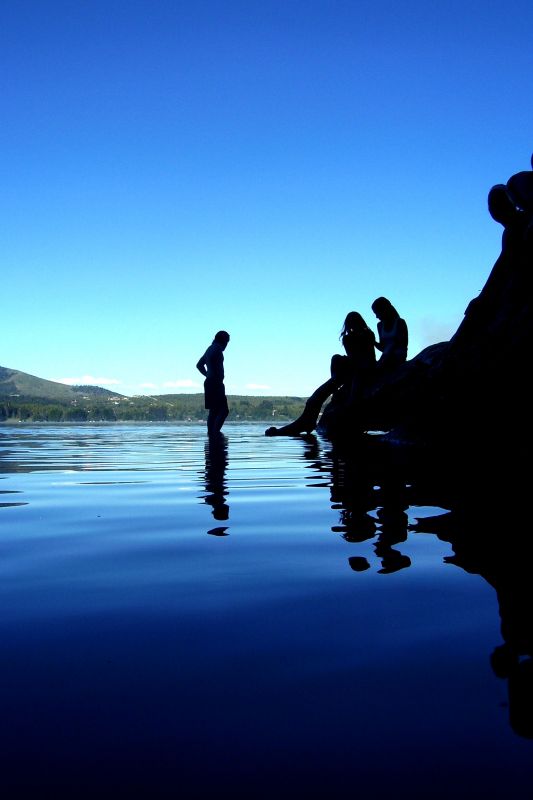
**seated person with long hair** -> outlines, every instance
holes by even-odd
[[[377,366],[380,373],[394,369],[404,363],[407,359],[408,339],[408,329],[405,321],[387,298],[379,297],[372,303],[372,309],[378,320],[377,326],[379,339],[374,345],[381,353]]]
[[[343,388],[348,403],[353,402],[373,371],[376,361],[374,348],[375,335],[358,312],[352,311],[346,317],[340,336],[346,355],[334,355],[331,360],[331,378],[316,389],[306,402],[303,413],[294,421],[280,428],[270,427],[264,433],[269,436],[284,435],[293,435],[313,431],[316,426],[322,406],[329,396]]]

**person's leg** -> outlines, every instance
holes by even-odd
[[[210,408],[207,419],[207,431],[209,436],[213,435],[216,431],[217,409],[215,408]]]
[[[344,383],[349,373],[349,357],[336,354],[331,357],[330,370],[331,378],[340,385]]]
[[[229,412],[229,408],[226,402],[225,405],[220,409],[216,419],[216,431],[218,434],[221,430],[226,419],[227,419]]]
[[[213,382],[207,377],[204,382],[204,405],[206,410],[208,410],[207,423],[207,431],[209,436],[213,432],[216,414],[216,400],[213,394]]]
[[[316,426],[319,414],[323,404],[326,400],[338,386],[337,381],[331,378],[316,389],[306,402],[304,410],[300,416],[292,422],[280,428],[271,427],[264,433],[267,435],[297,435],[304,432],[311,432]]]
[[[223,425],[229,413],[229,409],[225,395],[221,402],[213,412],[213,416],[210,431],[209,428],[209,418],[208,421],[208,431],[211,435],[220,433]]]

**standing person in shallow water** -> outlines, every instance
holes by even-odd
[[[280,428],[270,427],[264,433],[269,436],[284,435],[296,435],[314,430],[323,404],[332,393],[341,389],[345,390],[345,401],[349,404],[354,403],[371,375],[375,365],[374,335],[359,312],[351,311],[346,317],[340,336],[346,355],[335,354],[331,360],[331,378],[315,390],[306,403],[303,413],[293,422]]]
[[[405,321],[387,298],[379,297],[372,303],[372,309],[378,320],[377,325],[379,340],[375,342],[375,346],[381,353],[377,366],[380,372],[390,370],[404,363],[407,359],[408,339],[408,329]]]
[[[213,436],[220,432],[229,412],[224,383],[224,358],[223,353],[230,339],[230,334],[223,330],[217,332],[212,343],[197,363],[196,367],[205,378],[204,384],[205,408],[209,410],[207,422],[208,435]]]

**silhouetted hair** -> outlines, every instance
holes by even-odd
[[[372,304],[372,310],[376,313],[387,316],[392,319],[398,318],[400,316],[398,312],[388,299],[384,297],[378,297]]]
[[[223,330],[217,332],[214,338],[214,341],[223,344],[227,343],[229,341],[230,337],[229,333]]]
[[[346,317],[339,338],[341,339],[351,331],[361,331],[369,328],[360,313],[355,311],[350,311]]]

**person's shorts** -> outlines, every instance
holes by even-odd
[[[211,410],[221,410],[227,406],[227,400],[225,392],[225,387],[223,382],[217,381],[207,378],[204,382],[205,408]]]

